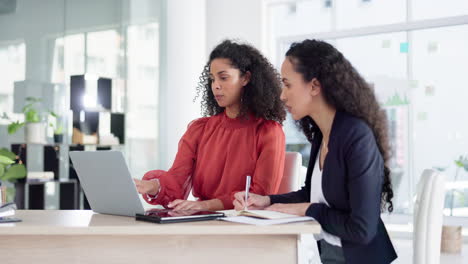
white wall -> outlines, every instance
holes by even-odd
[[[207,55],[221,40],[228,38],[237,38],[247,42],[262,50],[263,42],[262,24],[263,16],[262,11],[263,0],[238,0],[234,1],[230,0],[207,0],[206,11],[207,24],[206,29],[207,40],[206,38]]]
[[[206,45],[206,18],[205,14],[206,10],[205,0],[167,0],[165,6],[166,24],[161,33],[161,68],[159,130],[159,169],[168,169],[172,164],[176,154],[179,141],[191,121],[200,116],[200,104],[193,102],[199,77],[206,61],[205,49]]]

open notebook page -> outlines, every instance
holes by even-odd
[[[275,211],[257,210],[236,211],[234,210],[226,210],[222,211],[219,211],[224,213],[228,217],[220,218],[221,220],[240,223],[247,224],[260,225],[264,225],[281,224],[295,222],[308,221],[315,220],[311,217],[294,215],[276,212]]]

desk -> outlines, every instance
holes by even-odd
[[[159,224],[137,221],[130,217],[97,214],[87,210],[18,210],[16,216],[22,219],[22,223],[0,224],[0,263],[153,263],[236,263],[297,263],[298,241],[299,234],[309,234],[321,232],[317,222],[308,222],[269,226],[256,226],[217,221],[210,221],[167,224]]]

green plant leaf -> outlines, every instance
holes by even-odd
[[[63,127],[62,125],[58,125],[56,129],[54,130],[54,134],[58,135],[63,134]]]
[[[13,160],[17,159],[16,158],[16,154],[12,152],[5,148],[1,148],[0,151],[0,155],[5,156]]]
[[[12,165],[7,171],[4,176],[4,180],[12,181],[26,177],[27,172],[25,166],[22,164],[14,164],[16,165]]]
[[[6,190],[6,202],[14,202],[15,200],[16,193],[16,189],[13,187],[7,187]]]
[[[43,100],[41,98],[31,97],[27,97],[26,100],[28,103],[23,108],[23,112],[25,116],[25,122],[28,123],[33,123],[40,122],[40,114],[39,110],[36,106],[35,108],[36,103],[40,102]]]
[[[8,125],[7,130],[8,128],[8,133],[11,134],[12,134],[16,133],[19,129],[25,125],[25,123],[20,123],[19,121],[15,121],[17,122],[14,122]]]
[[[2,165],[0,165],[0,182],[1,184],[3,180],[4,183],[6,181],[5,176],[6,168]]]
[[[22,110],[23,113],[25,113],[31,109],[34,104],[35,103],[30,103],[26,105],[25,105]]]
[[[25,122],[30,123],[36,123],[40,121],[40,118],[37,110],[33,109],[29,109],[25,114]]]
[[[9,165],[15,163],[15,161],[5,156],[0,155],[0,164],[5,165]]]

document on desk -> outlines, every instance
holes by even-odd
[[[290,223],[297,222],[307,221],[311,221],[315,220],[311,217],[292,215],[273,211],[259,210],[249,210],[243,211],[227,210],[221,211],[228,217],[220,218],[220,220],[233,222],[246,224],[259,225],[269,225]]]

